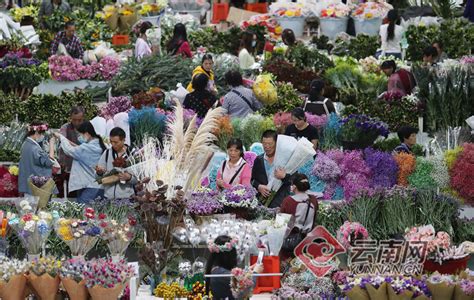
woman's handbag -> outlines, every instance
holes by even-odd
[[[284,241],[283,243],[282,250],[287,253],[292,253],[294,250],[301,242],[306,236],[307,233],[296,227],[295,227]],[[305,217],[303,224],[303,228],[306,223],[308,216],[311,204],[310,198],[307,199],[308,205],[306,212]]]

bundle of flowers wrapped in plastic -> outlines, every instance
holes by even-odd
[[[59,238],[67,244],[73,256],[85,256],[92,248],[96,243],[103,229],[99,225],[100,220],[105,218],[105,214],[99,214],[98,218],[96,218],[95,211],[91,208],[86,208],[84,216],[84,219],[66,218],[61,218],[55,222],[55,230]]]
[[[276,86],[273,81],[273,75],[269,74],[263,74],[258,76],[253,86],[253,90],[257,99],[266,105],[271,105],[277,102],[277,90]]]
[[[37,215],[31,212],[27,212],[21,215],[12,215],[9,224],[15,231],[30,257],[38,256],[40,254],[43,247],[51,232],[54,220],[58,218],[57,212],[50,213],[41,210]]]
[[[18,260],[14,258],[8,258],[5,256],[0,256],[0,299],[20,299],[24,296],[23,294],[27,279],[24,275],[28,272],[29,268],[29,263],[25,260]]]
[[[103,219],[99,224],[103,231],[100,237],[107,242],[108,247],[111,254],[115,259],[119,256],[123,255],[126,250],[128,246],[135,236],[136,230],[137,221],[134,217],[130,216],[125,220]]]

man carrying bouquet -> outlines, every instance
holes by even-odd
[[[96,167],[96,174],[101,177],[98,181],[103,184],[105,198],[110,199],[117,199],[128,198],[134,195],[134,186],[137,182],[137,179],[131,174],[124,170],[127,165],[127,161],[130,156],[130,149],[125,143],[125,139],[126,135],[124,130],[118,127],[114,127],[110,133],[110,141],[112,148],[107,149],[102,155]]]
[[[254,188],[258,190],[258,195],[265,205],[271,208],[281,207],[280,206],[284,198],[285,198],[290,194],[291,180],[291,175],[286,173],[286,171],[282,168],[274,166],[274,161],[276,150],[277,136],[278,138],[277,132],[273,130],[266,130],[262,136],[262,144],[264,149],[264,153],[255,159],[252,171],[251,183]],[[281,180],[282,184],[276,193],[273,193],[268,185],[270,181],[269,178],[275,178]]]

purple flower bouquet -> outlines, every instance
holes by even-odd
[[[51,177],[39,176],[31,176],[28,181],[28,185],[30,189],[33,196],[38,197],[38,208],[44,208],[46,207],[51,196],[56,186],[54,181]]]
[[[189,213],[196,216],[206,216],[214,214],[222,211],[224,206],[219,201],[219,192],[212,190],[204,190],[200,191],[192,192],[191,196],[186,205]]]

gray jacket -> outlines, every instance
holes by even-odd
[[[32,175],[37,176],[43,176],[52,177],[52,169],[53,163],[49,157],[49,154],[44,151],[37,142],[30,138],[26,138],[21,148],[21,153],[19,165],[19,170],[18,189],[20,193],[26,193],[31,194],[31,191],[28,185],[28,180]]]
[[[44,16],[49,16],[53,14],[55,7],[52,0],[43,0],[40,7],[38,15],[40,18]],[[59,6],[59,10],[63,11],[64,12],[70,12],[71,8],[69,4],[64,0],[62,0],[60,5]]]
[[[122,199],[129,198],[134,195],[135,191],[134,190],[134,186],[137,182],[136,177],[132,175],[132,179],[124,184],[118,182],[114,184],[103,185],[105,198],[110,199]],[[98,165],[106,169],[106,173],[114,169],[113,162],[114,161],[113,152],[112,148],[108,148],[110,149],[105,150],[99,160]]]

